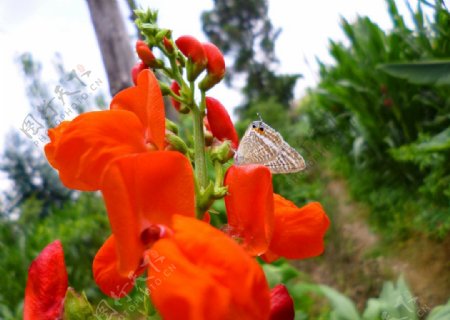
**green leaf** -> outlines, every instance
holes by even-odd
[[[403,79],[415,84],[438,85],[450,85],[450,60],[440,60],[438,61],[428,61],[408,63],[398,63],[382,64],[377,67],[392,76]]]
[[[379,317],[389,318],[408,319],[413,320],[417,319],[417,312],[416,297],[413,297],[402,276],[400,277],[396,284],[390,282],[386,282],[378,299],[371,299],[367,309],[364,313],[364,319],[371,320],[375,318],[376,320],[376,311],[380,312]]]
[[[93,309],[83,292],[81,295],[77,294],[73,288],[69,288],[67,291],[64,303],[64,313],[63,320],[77,320],[90,319],[94,319]]]
[[[319,285],[320,291],[330,302],[333,308],[331,315],[331,320],[357,320],[361,319],[353,302],[347,297],[333,289],[329,287],[324,285]]]
[[[419,139],[423,141],[421,141],[399,147],[401,148],[391,149],[390,152],[396,160],[401,161],[416,161],[420,160],[423,155],[446,151],[450,149],[450,128],[448,128],[433,137],[426,139]]]
[[[427,320],[443,320],[450,319],[450,300],[449,300],[446,305],[438,306],[433,309],[426,319]]]

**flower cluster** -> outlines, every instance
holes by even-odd
[[[112,234],[99,250],[93,262],[93,276],[99,287],[106,295],[116,298],[124,297],[131,291],[137,278],[145,274],[151,300],[164,319],[293,319],[293,302],[283,285],[270,289],[263,272],[255,257],[271,262],[281,258],[296,259],[318,256],[324,249],[323,237],[330,223],[320,203],[314,202],[300,208],[273,191],[271,172],[267,167],[255,164],[241,166],[229,165],[233,150],[239,145],[238,136],[224,105],[205,94],[225,76],[225,61],[219,49],[211,43],[201,43],[192,36],[183,36],[173,41],[171,31],[155,27],[155,13],[139,11],[137,23],[146,39],[137,41],[136,51],[141,61],[131,71],[136,85],[120,92],[112,99],[109,110],[84,113],[49,130],[50,143],[45,146],[46,158],[57,171],[64,186],[83,191],[101,191],[107,210]],[[46,248],[31,266],[25,303],[26,319],[34,319],[30,312],[45,312],[53,317],[60,311],[67,283],[61,245],[57,242]],[[162,94],[170,96],[176,111],[192,115],[194,137],[192,146],[180,136],[176,125],[166,119]],[[215,200],[224,198],[227,224],[220,229],[210,223],[209,209]],[[154,72],[161,72],[174,81],[170,87],[158,81]],[[173,270],[154,288],[153,280],[162,270]],[[42,295],[51,296],[51,306],[35,306]],[[212,163],[215,175],[213,179],[207,174],[208,158]],[[157,59],[153,52],[157,47],[168,60]],[[52,274],[57,274],[55,287],[46,280]],[[196,90],[200,91],[200,103],[195,100]],[[45,274],[44,280],[36,278],[35,273]],[[196,88],[194,82],[201,77]]]

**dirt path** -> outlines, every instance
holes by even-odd
[[[308,273],[314,281],[331,286],[348,296],[357,303],[359,310],[363,310],[368,298],[378,296],[384,281],[389,280],[396,280],[400,274],[404,276],[418,302],[420,310],[428,311],[436,305],[446,303],[450,296],[450,238],[443,243],[438,243],[422,238],[413,238],[388,250],[383,249],[383,256],[376,253],[380,250],[380,238],[367,226],[368,209],[362,205],[351,200],[344,181],[336,178],[330,178],[326,188],[326,193],[334,201],[330,204],[334,211],[329,213],[333,222],[326,247],[326,251],[321,258],[297,263],[300,269]]]

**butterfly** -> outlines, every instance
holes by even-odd
[[[306,165],[302,156],[284,140],[282,136],[274,129],[265,123],[261,119],[258,121],[253,121],[249,126],[241,140],[235,155],[235,164],[239,165],[248,164],[261,164],[267,166],[273,174],[284,173],[293,173],[305,169]]]

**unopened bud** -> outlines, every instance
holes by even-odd
[[[206,68],[207,64],[207,59],[205,51],[202,44],[195,38],[191,36],[180,36],[175,42],[180,51],[188,58],[187,69],[187,77],[189,81],[194,81],[202,71]]]
[[[166,118],[165,123],[166,130],[168,130],[172,132],[177,135],[179,131],[179,129],[177,125],[173,122],[170,120]]]
[[[223,56],[221,52],[214,44],[210,43],[204,43],[203,46],[207,59],[207,73],[206,75],[199,84],[199,89],[205,91],[210,89],[216,84],[222,80],[225,74],[225,61]]]
[[[168,133],[170,134],[166,134],[166,139],[170,146],[174,148],[173,149],[178,151],[184,154],[187,154],[188,152],[188,148],[185,142],[178,136],[174,134]]]
[[[233,158],[234,153],[231,146],[231,142],[227,140],[216,146],[212,146],[211,154],[211,158],[213,161],[217,161],[223,164],[227,162],[231,159]]]

